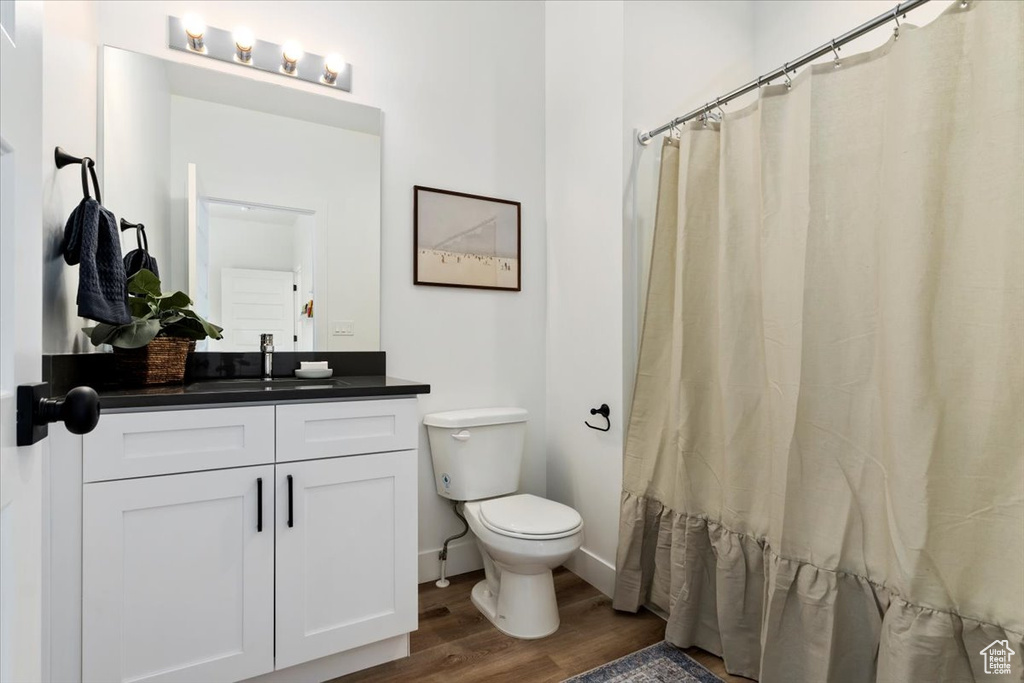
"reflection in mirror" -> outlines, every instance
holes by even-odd
[[[199,313],[225,328],[223,341],[209,341],[205,351],[257,351],[260,333],[273,333],[278,350],[379,350],[380,174],[380,110],[321,95],[113,48],[103,48],[101,167],[106,205],[120,218],[145,224],[151,253],[158,261],[165,290],[188,290]],[[135,248],[135,236],[125,233],[123,249]]]
[[[313,308],[315,299],[314,256],[315,213],[307,210],[261,206],[200,197],[199,201],[206,205],[207,226],[200,226],[203,237],[196,242],[197,287],[194,295],[196,309],[202,316],[219,321],[224,328],[224,339],[210,342],[208,349],[215,351],[259,351],[260,333],[273,333],[277,351],[313,351],[315,339]]]

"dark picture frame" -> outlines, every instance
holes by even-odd
[[[414,235],[413,270],[415,285],[511,291],[521,291],[521,202],[416,185],[414,189],[413,216]]]

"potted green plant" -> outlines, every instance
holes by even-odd
[[[128,280],[129,304],[132,322],[120,325],[101,323],[83,329],[94,345],[111,344],[117,357],[122,382],[146,385],[183,382],[188,353],[194,349],[196,341],[207,338],[222,339],[222,328],[207,321],[190,308],[193,302],[184,292],[162,293],[160,280],[149,270],[141,269]]]

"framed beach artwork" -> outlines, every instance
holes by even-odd
[[[414,186],[414,284],[517,291],[521,291],[521,206],[519,202],[418,186]]]

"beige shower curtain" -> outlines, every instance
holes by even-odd
[[[647,603],[668,613],[667,640],[721,654],[730,673],[781,683],[1024,680],[1024,2],[990,0],[956,4],[928,27],[909,29],[874,52],[814,67],[791,84],[765,88],[758,103],[716,125],[689,124],[678,141],[665,141],[647,307],[625,457],[615,607],[630,612]],[[985,674],[985,646],[1004,639],[1012,651],[1010,676]]]

